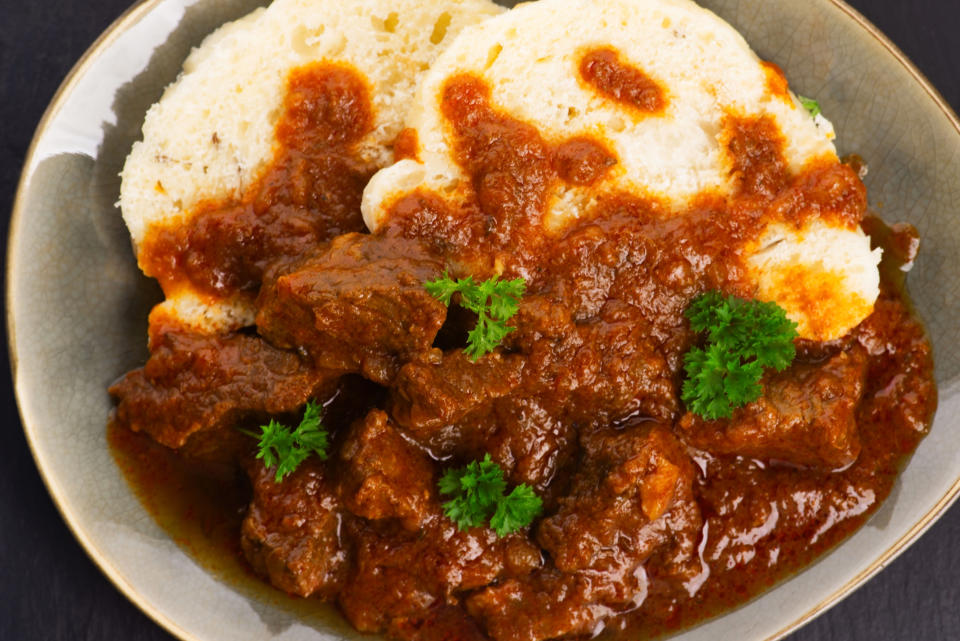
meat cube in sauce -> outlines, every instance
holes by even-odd
[[[490,528],[478,527],[462,531],[442,514],[440,504],[433,502],[430,516],[419,532],[409,532],[387,525],[354,523],[350,531],[351,540],[355,541],[356,550],[351,572],[338,598],[340,607],[346,616],[357,629],[364,632],[375,632],[431,618],[436,608],[448,603],[459,604],[460,593],[483,587],[499,579],[525,575],[541,565],[541,551],[521,531],[499,539]]]
[[[573,456],[576,445],[576,431],[570,423],[559,419],[542,403],[535,398],[514,395],[496,402],[494,413],[491,418],[495,430],[484,441],[484,447],[508,474],[510,481],[515,484],[524,483],[531,485],[548,503],[563,486],[558,477],[564,473]]]
[[[570,371],[577,372],[577,383],[571,395],[567,415],[573,420],[584,424],[606,425],[636,414],[653,417],[662,420],[671,420],[678,411],[674,374],[654,340],[650,338],[644,327],[628,314],[615,321],[602,321],[579,327],[582,343],[570,365]]]
[[[421,617],[406,620],[398,619],[392,621],[389,627],[389,637],[411,641],[489,641],[489,637],[485,635],[474,620],[458,605],[444,604],[435,605]]]
[[[617,608],[606,605],[604,597],[621,589],[642,596],[647,582],[642,570],[633,574],[602,574],[590,577],[587,573],[565,573],[550,569],[521,580],[508,580],[471,596],[467,601],[468,612],[484,626],[488,636],[496,641],[539,641],[571,635],[578,638],[582,635],[588,636],[603,627],[603,620],[617,613]]]
[[[460,349],[444,353],[430,352],[403,367],[391,389],[389,407],[391,414],[406,433],[436,456],[478,459],[488,452],[506,472],[512,483],[526,483],[544,492],[561,464],[569,458],[576,435],[570,424],[557,417],[563,406],[548,407],[539,402],[533,390],[543,385],[543,373],[525,367],[522,355],[493,352],[472,362]]]
[[[709,421],[691,413],[686,414],[678,424],[684,439],[693,446],[715,454],[736,455],[767,460],[779,460],[798,465],[831,469],[841,468],[854,462],[859,455],[861,447],[856,418],[856,411],[863,393],[867,362],[865,351],[857,347],[839,353],[819,364],[797,364],[783,372],[769,376],[764,382],[764,393],[758,400],[734,411],[732,419]]]
[[[610,425],[634,415],[643,415],[671,421],[679,409],[675,379],[676,372],[649,331],[649,326],[636,308],[624,304],[610,305],[601,318],[579,323],[573,323],[569,309],[543,297],[533,296],[521,304],[516,320],[517,332],[507,337],[511,347],[523,353],[528,360],[524,385],[529,397],[540,399],[553,416],[578,425]]]
[[[335,483],[330,479],[323,463],[311,456],[293,473],[281,482],[276,482],[274,469],[265,468],[259,461],[251,464],[249,472],[253,489],[253,499],[242,527],[241,544],[245,556],[255,571],[276,587],[289,593],[305,597],[315,595],[330,599],[339,591],[348,568],[349,553],[341,538],[343,511],[335,490]]]
[[[693,465],[683,447],[664,426],[646,422],[622,431],[605,430],[585,435],[582,439],[584,462],[574,479],[571,493],[560,501],[559,510],[540,524],[536,538],[550,554],[556,566],[563,571],[575,571],[622,563],[621,557],[634,565],[643,561],[666,538],[666,533],[650,527],[677,503],[691,500],[690,489],[694,474]]]
[[[262,336],[279,347],[304,349],[319,367],[357,372],[378,383],[390,383],[402,365],[417,353],[429,349],[446,316],[446,307],[425,291],[423,283],[442,274],[442,265],[415,240],[346,233],[287,272],[269,279],[263,286],[258,301],[257,326]]]
[[[399,373],[390,394],[390,412],[397,422],[414,435],[427,437],[439,428],[455,423],[468,414],[511,392],[520,382],[524,359],[515,355],[502,355],[496,352],[485,355],[474,361],[458,348],[445,354],[434,349],[404,366]]]
[[[412,531],[417,530],[430,514],[430,503],[434,493],[435,482],[432,464],[426,456],[403,438],[383,411],[375,410],[351,427],[339,453],[341,468],[339,475],[340,492],[345,505],[354,514],[371,520],[399,518],[405,528]]]
[[[609,615],[638,606],[645,599],[647,579],[643,564],[654,553],[670,548],[669,558],[679,578],[698,565],[695,546],[702,522],[693,495],[694,466],[681,443],[661,424],[647,422],[621,430],[602,430],[582,437],[583,462],[573,479],[570,495],[560,499],[557,511],[540,523],[536,539],[548,553],[554,565],[530,576],[505,581],[471,596],[466,604],[471,614],[481,620],[490,636],[498,641],[532,641],[592,633]]]
[[[144,367],[130,372],[110,388],[110,393],[117,401],[114,419],[119,425],[137,432],[145,432],[158,442],[170,448],[181,448],[196,434],[231,426],[246,417],[294,412],[314,396],[324,397],[335,388],[340,373],[316,368],[293,352],[277,349],[258,337],[238,334],[220,336],[195,334],[174,330],[155,334],[151,346],[152,354]]]

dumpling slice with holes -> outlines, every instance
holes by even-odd
[[[456,211],[483,210],[475,225],[488,234],[510,235],[521,243],[497,256],[493,270],[537,249],[521,245],[532,231],[556,238],[596,210],[599,200],[622,194],[654,204],[658,217],[677,215],[707,200],[730,202],[762,212],[764,224],[738,248],[753,295],[782,304],[805,338],[828,340],[842,335],[868,315],[879,292],[878,259],[858,224],[866,202],[861,181],[837,158],[832,127],[824,118],[813,119],[790,90],[780,68],[759,59],[732,26],[689,0],[539,0],[464,30],[423,76],[407,121],[405,158],[374,175],[364,192],[362,210],[369,230],[383,230],[413,207],[432,209],[429,225],[448,225],[450,244],[466,232],[448,223]],[[513,148],[516,167],[492,167],[491,149],[498,145]],[[507,118],[536,133],[522,137],[505,129]],[[816,299],[789,290],[796,284],[816,286]],[[493,198],[504,214],[484,210]],[[485,144],[463,143],[472,136]],[[503,221],[512,217],[514,232]],[[789,198],[802,191],[808,198]]]
[[[504,11],[488,0],[449,0],[440,4],[418,0],[277,0],[270,5],[219,29],[189,56],[181,74],[146,115],[142,141],[135,144],[123,170],[120,204],[142,271],[160,281],[167,299],[151,314],[151,326],[172,325],[207,333],[228,331],[253,323],[256,290],[267,269],[339,234],[364,228],[359,209],[362,190],[371,174],[393,161],[393,149],[417,82],[436,56],[463,28]]]

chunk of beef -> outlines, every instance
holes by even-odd
[[[402,430],[438,458],[455,457],[465,459],[478,458],[491,451],[490,438],[500,430],[501,451],[506,442],[516,440],[506,432],[512,431],[509,424],[519,419],[533,419],[530,413],[520,409],[527,399],[532,399],[544,384],[553,384],[547,377],[550,373],[531,369],[530,360],[516,354],[496,352],[484,356],[474,362],[458,349],[441,354],[435,351],[423,354],[402,369],[391,390],[388,408]],[[509,334],[504,346],[508,350],[517,349],[519,345],[542,338],[542,332],[562,333],[570,325],[569,312],[533,295],[522,301],[520,315],[528,320],[519,324],[524,330]],[[510,471],[514,457],[510,452],[494,458]],[[542,407],[534,413],[553,422],[559,419]],[[557,319],[544,318],[551,310],[557,313]]]
[[[375,410],[352,426],[340,450],[341,470],[339,480],[341,496],[347,509],[359,516],[372,520],[398,518],[407,530],[417,530],[428,517],[435,484],[432,464],[423,453],[419,451],[399,434],[384,412]]]
[[[438,351],[428,353],[403,367],[391,392],[389,407],[392,415],[408,435],[437,457],[479,458],[489,452],[514,483],[528,483],[543,493],[555,475],[560,463],[570,457],[575,440],[575,431],[535,400],[531,387],[540,384],[540,378],[535,372],[525,373],[522,356],[512,354],[490,353],[473,362],[459,349],[441,355]]]
[[[151,345],[151,356],[143,368],[132,371],[110,388],[110,393],[117,401],[114,419],[123,427],[148,434],[158,442],[172,448],[182,448],[193,435],[232,425],[246,417],[291,412],[302,406],[313,396],[326,396],[335,387],[340,372],[317,369],[294,353],[275,348],[258,337],[236,334],[222,336],[200,335],[177,331],[167,331],[154,336]]]
[[[519,385],[524,359],[515,355],[488,354],[474,361],[458,349],[444,354],[437,350],[427,352],[401,369],[391,390],[389,402],[390,411],[396,422],[415,436],[426,437],[443,426],[455,423],[470,413],[509,393]]]
[[[500,539],[490,528],[482,527],[462,531],[441,513],[440,503],[433,503],[433,512],[420,531],[413,533],[397,528],[384,528],[357,523],[350,535],[357,544],[355,562],[339,598],[339,605],[348,619],[360,631],[375,632],[400,626],[409,626],[431,617],[434,610],[442,605],[459,603],[459,593],[483,587],[498,579],[525,575],[541,564],[540,550],[522,533],[515,533]]]
[[[676,373],[657,344],[649,335],[647,326],[637,318],[637,312],[624,305],[621,312],[606,319],[579,328],[582,343],[568,369],[577,373],[577,383],[570,397],[567,415],[578,423],[601,426],[622,420],[632,415],[640,415],[670,422],[679,410],[674,378]]]
[[[576,444],[576,430],[569,422],[558,419],[537,399],[516,394],[497,402],[491,418],[495,427],[483,445],[483,451],[488,452],[507,473],[510,481],[515,484],[525,483],[531,486],[549,503],[564,484],[556,478],[573,458]]]
[[[525,388],[542,400],[553,416],[582,425],[603,426],[637,414],[671,421],[678,410],[675,380],[676,367],[671,365],[656,341],[651,338],[649,327],[637,308],[624,304],[608,305],[599,319],[574,324],[567,309],[539,296],[522,303],[518,314],[516,335],[509,338],[512,347],[528,356],[527,372],[538,380],[536,384],[525,383]]]
[[[535,641],[594,632],[609,615],[638,606],[645,599],[647,578],[643,563],[654,553],[663,554],[675,576],[686,577],[697,571],[696,544],[702,521],[693,494],[694,467],[683,447],[664,426],[647,422],[619,431],[606,429],[583,437],[583,463],[574,478],[570,495],[559,500],[559,509],[540,523],[536,539],[551,555],[553,566],[526,577],[503,581],[468,598],[467,607],[496,641]]]
[[[566,572],[624,566],[636,567],[671,537],[663,517],[677,505],[692,502],[693,465],[683,446],[666,427],[648,421],[621,431],[603,430],[582,437],[583,460],[568,497],[562,498],[557,513],[541,521],[536,538],[550,554],[557,568]]]
[[[488,637],[484,634],[475,621],[458,605],[451,605],[444,603],[433,607],[422,616],[414,619],[396,619],[391,622],[388,628],[388,633],[391,638],[403,639],[405,641],[489,641]]]
[[[565,307],[571,309],[574,318],[579,321],[587,321],[597,316],[608,298],[625,255],[641,262],[647,252],[627,254],[619,248],[614,248],[601,227],[595,224],[586,224],[571,231],[553,247],[553,251],[548,256],[549,278],[543,279],[548,283],[554,299],[563,302]]]
[[[348,548],[340,541],[343,512],[332,481],[328,478],[324,465],[315,457],[310,457],[292,474],[279,483],[275,481],[275,470],[266,468],[259,462],[251,463],[249,472],[253,488],[253,499],[242,527],[241,543],[245,556],[255,571],[266,578],[276,587],[289,593],[305,597],[314,595],[330,599],[339,591],[349,566]]]
[[[735,247],[729,242],[729,227],[735,219],[708,199],[698,202],[695,209],[681,217],[671,216],[657,202],[613,194],[598,202],[596,215],[584,217],[579,225],[570,228],[551,250],[537,282],[551,299],[570,309],[577,323],[610,322],[609,308],[630,309],[648,337],[664,354],[672,371],[678,369],[690,335],[683,313],[693,298],[706,289],[735,290],[737,274],[729,272],[730,254]]]
[[[605,604],[605,596],[616,593],[618,589],[642,596],[646,587],[646,579],[642,569],[632,574],[590,576],[585,573],[566,573],[550,568],[526,578],[506,580],[469,597],[466,604],[468,612],[484,626],[488,636],[496,641],[539,641],[568,635],[589,637],[601,628],[603,620],[617,613],[617,609]]]
[[[856,419],[856,409],[863,392],[867,361],[865,351],[858,347],[838,353],[821,364],[797,364],[781,373],[771,375],[765,380],[763,396],[756,401],[736,410],[730,420],[709,421],[689,412],[678,422],[684,439],[693,446],[717,454],[730,454],[768,460],[773,459],[800,465],[830,469],[841,468],[855,461],[860,453],[860,442]]]
[[[575,325],[570,309],[542,295],[531,294],[526,296],[521,300],[516,314],[511,320],[511,324],[516,326],[516,330],[507,335],[504,342],[517,351],[522,351],[532,345],[544,340],[558,341],[575,333]]]
[[[423,283],[441,275],[442,267],[417,241],[347,233],[288,271],[265,282],[258,299],[257,325],[260,333],[276,346],[305,349],[319,367],[357,372],[378,383],[390,383],[401,366],[419,352],[429,349],[445,318],[447,308],[424,289]]]
[[[514,483],[528,483],[543,491],[555,475],[559,461],[569,456],[576,435],[571,428],[534,399],[534,387],[541,385],[541,376],[536,372],[525,370],[523,357],[515,354],[490,353],[473,362],[461,349],[444,353],[434,350],[405,365],[401,370],[391,390],[389,406],[391,414],[408,435],[438,457],[480,458],[487,452],[506,470]]]
[[[391,397],[390,411],[404,431],[437,457],[453,456],[470,460],[489,452],[515,483],[526,483],[549,495],[554,491],[547,487],[572,456],[578,426],[600,426],[638,414],[671,419],[677,408],[673,373],[630,314],[610,314],[610,320],[574,325],[568,310],[538,295],[523,300],[516,319],[517,331],[508,336],[509,347],[526,354],[490,354],[473,363],[459,351],[428,354],[406,365],[398,376]]]

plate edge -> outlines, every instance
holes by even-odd
[[[99,53],[113,43],[122,32],[138,22],[164,0],[140,0],[122,14],[92,43],[65,77],[38,123],[25,157],[12,208],[6,254],[5,296],[8,349],[12,377],[19,414],[29,449],[45,486],[62,518],[87,555],[119,591],[157,624],[183,641],[204,641],[183,629],[142,597],[112,566],[76,523],[59,490],[42,465],[20,397],[13,303],[13,271],[15,241],[18,237],[25,197],[25,187],[39,140],[62,107],[68,95]],[[761,641],[778,641],[824,613],[887,566],[924,533],[960,497],[960,475],[957,480],[923,517],[870,565],[800,617]],[[843,0],[826,0],[879,42],[901,65],[932,99],[960,136],[960,119],[940,93],[906,55],[878,28]]]
[[[87,71],[101,51],[109,47],[125,31],[137,23],[165,0],[138,0],[110,24],[85,51],[63,79],[39,121],[24,158],[11,211],[5,262],[5,291],[7,346],[16,403],[29,450],[42,480],[60,516],[89,559],[124,596],[159,626],[182,641],[204,641],[189,633],[149,603],[108,561],[100,550],[76,522],[58,486],[48,474],[34,441],[31,428],[22,403],[18,373],[19,358],[16,346],[15,322],[13,310],[14,288],[13,266],[15,262],[15,242],[19,235],[27,184],[38,144],[53,119],[57,116],[82,75]]]

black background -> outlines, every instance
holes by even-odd
[[[122,597],[87,557],[62,521],[44,487],[26,445],[15,404],[4,339],[0,367],[0,534],[0,641],[27,639],[80,640],[168,640],[173,639]],[[21,166],[33,132],[49,100],[70,68],[102,31],[131,4],[129,0],[0,0],[0,211],[4,217],[2,244],[5,248],[9,215]],[[915,545],[877,577],[833,609],[790,637],[790,641],[827,641],[960,640],[960,505],[954,507]],[[850,0],[852,4],[883,31],[916,63],[954,108],[960,111],[960,0]]]

